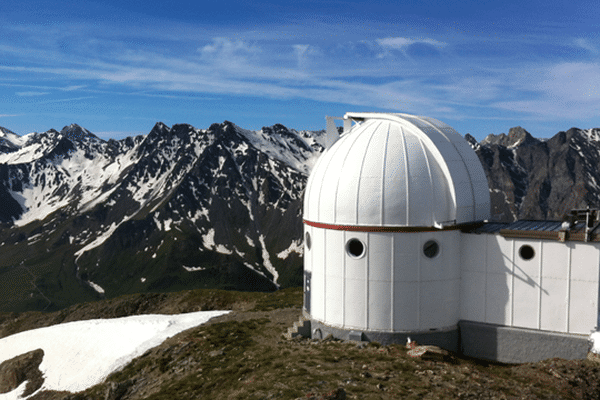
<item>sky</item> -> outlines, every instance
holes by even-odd
[[[325,116],[342,116],[346,112],[403,112],[436,118],[480,140],[489,134],[507,133],[511,127],[522,126],[537,138],[545,138],[572,127],[586,129],[600,126],[600,7],[596,0],[460,1],[381,0],[370,2],[324,0],[292,1],[266,0],[222,1],[63,0],[24,0],[0,3],[0,126],[22,135],[76,123],[105,139],[147,134],[158,120],[168,125],[187,123],[201,129],[228,120],[243,128],[255,130],[278,123],[299,130],[325,129]]]

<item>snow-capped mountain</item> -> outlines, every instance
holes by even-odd
[[[300,132],[278,125],[257,131],[245,130],[227,121],[202,130],[183,124],[170,127],[158,122],[149,134],[117,141],[105,141],[77,125],[21,137],[3,128],[0,144],[0,241],[0,310],[51,309],[103,295],[112,296],[131,292],[177,290],[195,287],[215,287],[262,290],[300,284],[302,237],[301,216],[302,194],[310,168],[322,150],[322,132]]]
[[[22,136],[0,127],[0,311],[49,310],[104,296],[111,297],[127,293],[167,291],[206,287],[252,290],[266,290],[302,284],[302,197],[309,172],[323,150],[324,132],[297,131],[278,125],[251,132],[226,121],[202,130],[183,124],[170,127],[158,122],[149,134],[120,140],[103,140],[78,125]],[[541,142],[519,126],[507,134],[491,135],[479,143],[470,135],[465,136],[479,156],[488,177],[494,218],[506,221],[518,219],[559,219],[572,208],[600,207],[600,129],[584,130],[573,128]]]

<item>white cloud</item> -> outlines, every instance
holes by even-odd
[[[523,82],[522,92],[533,93],[533,98],[524,99],[520,96],[516,96],[516,100],[495,102],[493,106],[501,109],[531,114],[540,117],[553,119],[570,118],[590,118],[600,116],[598,105],[600,98],[600,63],[560,63],[546,68]]]
[[[415,40],[402,37],[397,37],[393,38],[389,37],[391,38],[377,39],[376,42],[382,47],[389,48],[400,49],[415,43]]]
[[[296,44],[292,46],[296,60],[298,69],[305,69],[308,65],[309,59],[320,54],[319,50],[315,46],[307,44]]]
[[[376,43],[382,48],[384,49],[384,53],[379,53],[378,56],[381,57],[389,53],[389,50],[399,50],[405,54],[406,48],[412,45],[419,43],[426,44],[440,48],[445,46],[447,44],[433,39],[427,38],[423,38],[417,39],[401,37],[388,37],[381,39],[376,39]]]
[[[30,91],[26,91],[24,92],[16,92],[16,95],[23,97],[44,96],[43,95],[51,94],[49,93],[51,92],[44,92]]]
[[[220,59],[225,58],[234,58],[245,57],[260,53],[261,49],[253,45],[248,44],[242,40],[239,39],[235,40],[231,40],[227,38],[218,37],[213,39],[211,44],[206,45],[199,49],[203,57],[203,58],[212,59],[216,58]]]
[[[586,50],[595,55],[597,55],[599,52],[597,48],[591,44],[585,39],[581,38],[574,40],[574,44],[578,47],[582,48]]]

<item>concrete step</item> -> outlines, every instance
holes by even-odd
[[[298,320],[294,322],[292,327],[288,328],[287,332],[284,333],[284,338],[291,339],[298,336],[301,336],[309,338],[311,337],[311,321],[307,317],[303,316]]]

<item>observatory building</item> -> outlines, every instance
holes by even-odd
[[[347,113],[344,117],[344,132],[339,136],[333,118],[328,118],[328,148],[317,162],[308,180],[304,201],[304,316],[310,322],[312,338],[322,338],[330,334],[337,338],[381,342],[406,342],[408,337],[422,344],[432,344],[471,356],[506,362],[529,362],[551,357],[584,358],[588,349],[588,336],[598,324],[600,245],[594,233],[598,218],[596,213],[575,212],[570,223],[547,221],[520,221],[510,224],[489,222],[490,204],[488,182],[477,155],[463,137],[447,125],[434,119],[405,114],[369,113]]]

